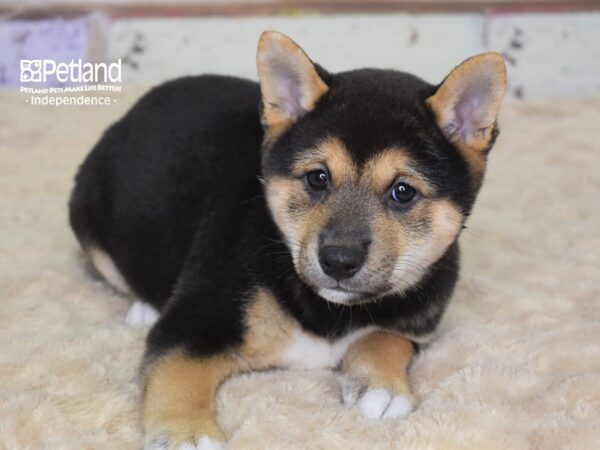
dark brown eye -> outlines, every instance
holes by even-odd
[[[413,187],[408,184],[403,182],[399,182],[392,188],[391,195],[392,199],[396,202],[400,204],[406,204],[411,202],[415,197],[417,192]]]
[[[311,189],[317,191],[321,191],[327,188],[329,180],[327,172],[324,170],[320,169],[307,173],[306,178],[308,184]]]

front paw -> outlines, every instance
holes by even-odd
[[[398,393],[394,393],[390,390],[382,388],[369,388],[366,384],[350,378],[346,377],[343,384],[343,397],[344,403],[356,406],[362,416],[372,419],[399,418],[405,418],[413,411],[413,401],[410,395]]]
[[[144,450],[222,450],[224,447],[224,437],[216,425],[209,420],[195,420],[173,420],[164,422],[150,430],[146,431]]]
[[[152,439],[144,445],[144,450],[222,450],[224,446],[223,442],[219,441],[207,436],[203,436],[196,439],[189,439],[182,442],[163,435]]]

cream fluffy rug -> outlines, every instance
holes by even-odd
[[[360,418],[356,411],[341,406],[339,381],[329,372],[269,372],[238,377],[227,382],[219,393],[219,422],[230,438],[231,449],[348,449],[352,448],[455,449],[600,449],[600,209],[600,100],[540,104],[506,104],[501,122],[503,132],[492,155],[486,183],[463,236],[463,278],[434,343],[414,360],[409,376],[420,405],[407,420],[376,422]],[[142,91],[128,88],[113,107],[32,107],[14,93],[0,93],[0,449],[136,449],[141,445],[137,415],[138,393],[135,374],[143,349],[144,332],[126,327],[122,322],[129,304],[101,283],[90,278],[79,263],[77,244],[67,224],[66,204],[75,169],[107,125],[119,117]]]

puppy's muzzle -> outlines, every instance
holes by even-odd
[[[367,259],[370,242],[370,231],[364,220],[357,220],[353,216],[341,218],[338,216],[337,220],[331,220],[320,234],[318,258],[320,266],[325,274],[337,281],[348,279],[354,276],[363,266]]]

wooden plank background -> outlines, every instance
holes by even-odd
[[[93,11],[102,11],[113,17],[166,17],[263,15],[276,14],[319,14],[399,12],[416,13],[452,13],[469,12],[492,13],[546,12],[590,11],[600,9],[600,0],[528,0],[522,1],[508,0],[336,0],[177,0],[172,2],[167,0],[93,0],[88,2],[80,0],[46,0],[42,7],[38,1],[22,0],[0,0],[0,13],[7,17],[29,17],[55,15],[68,16],[80,15]]]

